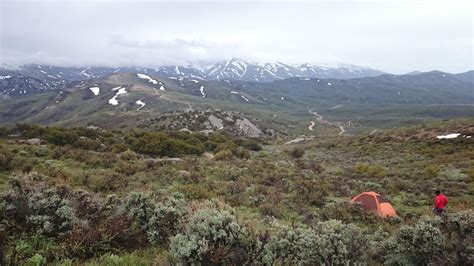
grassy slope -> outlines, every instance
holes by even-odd
[[[234,207],[241,221],[258,231],[269,229],[267,216],[273,216],[281,223],[305,222],[307,218],[322,212],[327,203],[347,201],[359,192],[374,190],[384,195],[390,200],[402,219],[402,224],[411,223],[415,217],[430,213],[434,189],[441,189],[450,198],[449,211],[462,210],[474,205],[474,138],[461,138],[449,140],[436,140],[435,135],[456,132],[474,136],[474,119],[433,123],[394,130],[381,130],[371,135],[365,134],[358,136],[328,136],[295,146],[283,145],[280,140],[266,145],[263,152],[254,152],[249,160],[233,159],[220,161],[210,160],[203,157],[186,156],[183,163],[158,163],[150,164],[148,156],[142,155],[131,156],[112,152],[99,152],[51,145],[33,146],[15,143],[10,139],[0,139],[0,146],[15,154],[13,169],[0,172],[0,187],[5,190],[7,178],[12,175],[19,174],[29,165],[32,173],[37,172],[46,176],[52,182],[90,191],[102,198],[111,193],[125,195],[132,191],[163,191],[166,195],[176,191],[184,193],[189,200],[218,198]],[[155,248],[148,248],[124,255],[126,260],[148,262],[155,259],[166,263],[167,253]],[[367,223],[363,220],[351,221],[375,231],[380,226],[389,231],[396,230],[399,225],[379,220]],[[302,158],[294,159],[285,152],[296,147],[306,150]],[[109,255],[89,261],[89,265],[100,265]],[[192,179],[183,175],[182,170],[191,173]],[[121,138],[121,133],[114,133],[117,140]]]

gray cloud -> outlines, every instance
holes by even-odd
[[[364,65],[391,72],[400,73],[416,70],[429,70],[436,69],[452,72],[462,72],[473,68],[473,4],[469,1],[402,2],[384,1],[380,3],[357,1],[319,1],[314,3],[262,2],[166,2],[146,1],[142,2],[50,1],[10,1],[0,0],[1,22],[0,63],[12,65],[39,63],[71,66],[76,65],[99,65],[112,66],[129,65],[152,66],[171,64],[187,64],[199,61],[215,61],[237,56],[252,61],[280,61],[292,63],[329,63],[334,62]]]

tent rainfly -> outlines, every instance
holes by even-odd
[[[373,212],[382,217],[392,217],[397,216],[396,211],[388,201],[378,193],[371,191],[373,192],[364,192],[352,198],[351,203],[360,203],[367,212]]]

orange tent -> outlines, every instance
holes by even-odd
[[[386,199],[379,194],[375,192],[364,192],[352,198],[351,202],[354,203],[356,202],[362,204],[365,211],[373,212],[382,217],[392,217],[397,216],[395,209],[392,206]]]

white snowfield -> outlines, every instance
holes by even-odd
[[[201,86],[199,90],[203,98],[207,97],[206,96],[206,93],[204,91],[204,86]]]
[[[330,86],[332,86],[332,84],[328,82],[327,84]]]
[[[161,85],[159,89],[162,91],[165,91],[165,89],[163,85]]]
[[[111,90],[115,91],[118,90],[114,96],[108,101],[109,104],[114,105],[118,105],[119,101],[118,103],[117,96],[119,95],[127,93],[126,88],[122,87],[117,87]]]
[[[190,79],[189,81],[196,83],[196,84],[200,82],[199,81],[194,79]]]
[[[138,106],[139,105],[141,106],[136,109],[137,111],[144,107],[146,104],[141,100],[139,100],[135,102]]]
[[[89,89],[92,91],[95,96],[99,95],[100,89],[99,87],[90,87]]]
[[[7,76],[0,76],[0,80],[3,80],[11,78],[11,76],[9,75],[5,75]]]
[[[451,139],[456,138],[462,134],[458,133],[451,133],[453,134],[441,135],[440,135],[435,138],[440,139]]]
[[[138,78],[148,80],[148,82],[152,83],[153,84],[158,84],[158,81],[154,79],[147,75],[143,74],[137,74],[137,76]]]

